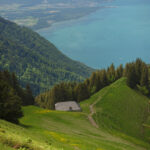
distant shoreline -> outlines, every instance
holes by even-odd
[[[53,21],[52,23],[44,27],[37,29],[33,27],[34,28],[30,28],[37,32],[39,32],[43,30],[47,30],[48,29],[53,28],[54,25],[58,26],[64,24],[68,22],[72,22],[71,21],[73,22],[79,20],[79,21],[82,20],[89,15],[96,12],[97,11],[103,8],[106,8],[104,7],[96,7],[96,9],[92,11],[91,11],[87,14],[76,18],[72,18],[64,20]]]
[[[37,32],[39,32],[43,30],[47,30],[51,28],[53,29],[54,28],[52,27],[57,28],[53,26],[55,25],[58,26],[60,26],[69,22],[79,21],[84,19],[91,14],[96,12],[101,9],[110,8],[116,8],[119,6],[98,6],[100,7],[96,7],[96,9],[92,11],[87,14],[76,18],[72,18],[64,20],[60,20],[56,21],[52,20],[54,21],[50,24],[44,27],[37,29],[35,27],[35,30],[33,26],[33,28],[30,28]]]

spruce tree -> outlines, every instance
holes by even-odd
[[[118,79],[122,77],[123,75],[123,69],[124,71],[122,63],[116,70],[116,76],[115,74],[116,78],[117,79]]]
[[[21,101],[20,96],[19,98],[17,94],[16,96],[16,93],[14,89],[9,86],[6,82],[2,81],[0,83],[0,118],[4,119],[8,121],[15,122],[13,123],[18,123],[18,117],[19,119],[22,115],[21,106]]]
[[[141,72],[140,85],[141,86],[149,87],[148,86],[148,76],[149,78],[148,72],[148,68],[143,62]]]
[[[24,93],[25,97],[23,99],[23,105],[34,105],[34,98],[32,94],[32,91],[28,83],[26,86],[26,88]]]
[[[113,63],[112,63],[110,67],[108,67],[107,72],[107,76],[109,83],[113,83],[115,80],[116,79],[115,74],[115,67]]]
[[[88,98],[89,98],[90,94],[89,93],[88,88],[85,84],[81,83],[76,86],[77,100],[79,102]]]
[[[141,75],[143,63],[145,63],[139,58],[137,58],[135,64],[134,62],[135,66],[135,70],[136,74],[135,79],[137,84],[140,84]]]
[[[127,83],[129,87],[134,88],[136,87],[137,82],[136,81],[136,77],[135,79],[136,74],[135,67],[133,63],[129,64],[126,66],[126,71]]]

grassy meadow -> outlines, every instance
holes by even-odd
[[[143,129],[141,134],[142,125],[144,121],[147,126],[149,120],[147,119],[148,115],[147,110],[148,99],[139,93],[127,87],[125,83],[125,79],[121,79],[113,84],[103,89],[94,95],[89,99],[81,103],[81,106],[83,110],[82,112],[65,112],[48,110],[32,106],[23,107],[24,116],[20,120],[20,125],[15,125],[6,121],[0,120],[0,150],[13,150],[9,147],[12,147],[21,150],[88,150],[149,150],[150,146],[147,141],[148,134],[145,134]],[[100,128],[96,128],[92,126],[88,119],[88,115],[90,112],[89,106],[96,101],[94,108],[97,112],[93,116]],[[146,133],[150,131],[146,127]],[[142,132],[144,136],[146,137],[142,137]]]

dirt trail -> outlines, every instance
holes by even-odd
[[[90,122],[94,127],[99,128],[99,127],[95,121],[92,116],[93,116],[94,112],[95,114],[96,112],[94,108],[94,104],[95,106],[101,99],[108,91],[109,90],[105,90],[105,92],[103,92],[93,104],[91,104],[89,108],[90,108],[90,115],[89,113],[88,118]]]
[[[94,127],[99,128],[99,127],[95,121],[92,116],[93,116],[94,113],[96,113],[94,109],[94,106],[101,98],[102,97],[98,98],[98,100],[94,102],[94,103],[90,105],[90,115],[89,113],[88,118],[91,123]]]

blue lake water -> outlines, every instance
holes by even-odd
[[[115,0],[111,2],[106,2],[101,4],[106,7],[101,9],[81,19],[54,24],[52,27],[38,31],[41,35],[55,44],[55,46],[65,54],[73,59],[84,63],[85,64],[94,68],[101,68],[106,67],[112,63],[114,63],[116,66],[120,64],[124,64],[127,62],[135,60],[138,57],[142,58],[145,62],[150,63],[150,0]]]

